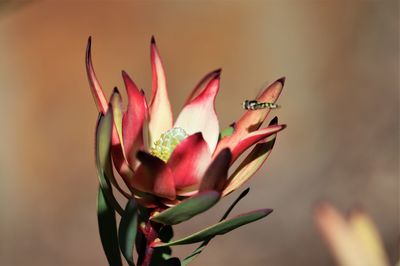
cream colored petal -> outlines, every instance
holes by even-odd
[[[383,244],[382,240],[371,218],[364,213],[360,211],[354,211],[350,217],[349,223],[352,230],[355,238],[358,242],[363,251],[364,256],[365,256],[371,265],[378,266],[389,266],[388,260]]]

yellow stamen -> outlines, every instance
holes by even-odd
[[[150,153],[155,156],[159,158],[165,162],[167,162],[173,151],[177,145],[189,135],[181,128],[177,127],[178,128],[173,128],[161,134],[160,138],[156,141],[155,142],[150,149]]]

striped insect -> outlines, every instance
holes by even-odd
[[[252,110],[267,109],[265,108],[271,109],[275,109],[280,108],[280,106],[274,103],[266,102],[259,102],[255,100],[245,100],[242,105],[244,109],[248,110]]]

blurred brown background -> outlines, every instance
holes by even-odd
[[[88,35],[93,36],[93,60],[99,78],[109,94],[115,85],[123,90],[120,70],[125,69],[147,93],[150,87],[149,43],[151,35],[155,36],[166,67],[170,95],[176,116],[190,90],[205,73],[219,67],[223,67],[222,86],[216,102],[222,128],[242,114],[241,102],[254,96],[266,84],[282,76],[288,77],[285,88],[279,102],[284,107],[274,112],[288,127],[279,137],[275,150],[269,160],[248,185],[252,187],[251,194],[239,204],[236,213],[262,207],[275,208],[274,213],[267,218],[215,239],[193,265],[334,265],[315,229],[311,212],[319,200],[330,200],[343,211],[361,205],[376,221],[392,261],[398,256],[399,218],[398,212],[399,194],[398,183],[399,90],[398,1],[268,1],[66,1],[0,2],[0,107],[1,117],[0,181],[0,265],[107,265],[98,236],[95,209],[97,182],[93,156],[94,132],[97,112],[89,90],[84,67],[84,53]],[[224,200],[209,213],[177,228],[176,235],[183,236],[216,221],[238,192]],[[177,255],[185,256],[193,247],[177,248]]]

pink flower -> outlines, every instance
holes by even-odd
[[[269,110],[246,111],[234,125],[231,134],[221,137],[218,119],[214,106],[219,87],[221,70],[216,70],[206,75],[193,90],[175,121],[172,115],[168,94],[164,67],[153,37],[151,43],[152,91],[149,102],[126,72],[122,73],[128,97],[127,109],[122,111],[122,100],[117,88],[108,102],[101,86],[96,77],[91,60],[91,40],[89,39],[86,57],[86,65],[89,82],[99,112],[104,115],[108,112],[113,112],[112,149],[111,154],[114,165],[130,191],[140,203],[146,206],[155,206],[174,205],[184,198],[208,190],[218,191],[221,196],[229,194],[249,179],[264,163],[271,151],[277,133],[286,127],[277,123],[277,119],[273,119],[268,127],[260,128],[268,114]],[[275,102],[279,96],[284,84],[283,77],[266,88],[256,100],[263,102]],[[228,176],[228,170],[241,154],[254,145],[253,149],[232,175]],[[148,138],[144,137],[144,128],[148,128]],[[125,195],[129,194],[120,189]]]

